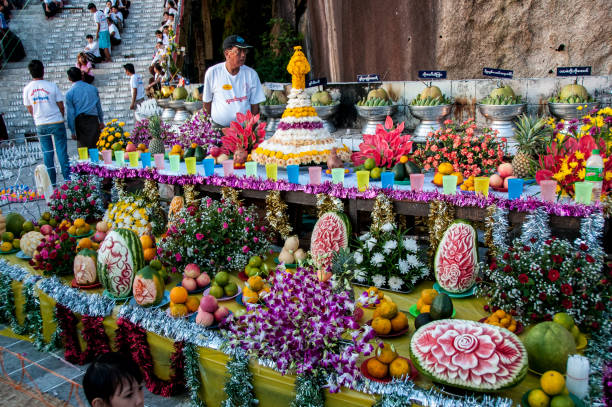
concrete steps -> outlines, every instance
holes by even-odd
[[[92,15],[86,8],[90,0],[72,0],[69,6],[83,9],[67,9],[50,20],[45,19],[40,3],[34,2],[24,9],[14,12],[10,24],[11,30],[21,38],[27,54],[25,60],[15,63],[8,63],[0,72],[0,112],[4,113],[4,117],[10,138],[21,138],[27,132],[35,132],[33,120],[22,103],[22,89],[31,79],[26,67],[31,59],[40,59],[45,65],[45,78],[58,84],[64,95],[71,85],[66,76],[66,70],[75,65],[77,53],[81,52],[86,42],[85,35],[95,33],[95,27]],[[113,62],[97,64],[94,70],[95,80],[93,84],[98,88],[106,121],[115,118],[125,122],[128,129],[132,128],[134,120],[133,115],[129,110],[130,96],[127,78],[122,67],[127,62],[134,64],[137,73],[143,74],[143,80],[148,81],[148,67],[152,58],[155,42],[154,32],[159,26],[163,12],[163,2],[156,0],[140,0],[132,2],[125,29],[121,34],[122,44],[112,49]],[[103,2],[97,1],[98,7],[103,7]]]

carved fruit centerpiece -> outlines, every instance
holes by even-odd
[[[312,232],[310,252],[317,270],[319,280],[326,281],[331,278],[331,274],[328,269],[331,265],[333,254],[348,246],[348,239],[350,235],[351,227],[350,223],[346,215],[341,212],[325,212],[318,220]]]
[[[457,220],[450,225],[445,232],[438,246],[435,257],[435,277],[440,287],[449,292],[456,293],[461,293],[471,289],[475,282],[478,262],[477,251],[478,244],[476,231],[467,221]]]
[[[90,249],[83,249],[75,256],[74,263],[74,274],[75,280],[78,285],[85,286],[91,285],[97,283],[97,251]]]
[[[97,267],[98,276],[100,281],[110,296],[121,299],[129,297],[132,292],[132,285],[136,272],[144,267],[143,249],[139,237],[132,231],[128,229],[118,228],[108,233],[101,245],[98,252]]]

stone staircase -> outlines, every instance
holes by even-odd
[[[14,13],[9,24],[12,31],[20,37],[28,55],[20,62],[6,64],[0,72],[0,112],[4,113],[4,117],[10,139],[21,139],[26,132],[36,132],[33,121],[22,102],[22,90],[31,78],[26,66],[31,59],[39,59],[45,64],[45,78],[58,84],[64,95],[71,85],[66,74],[67,69],[75,65],[77,53],[81,52],[86,43],[85,35],[96,33],[92,15],[86,8],[90,0],[71,0],[67,6],[72,7],[63,11],[50,20],[45,19],[39,0],[30,0],[27,7]],[[122,42],[119,46],[113,47],[112,54],[113,62],[96,64],[94,85],[98,88],[106,121],[115,118],[126,123],[126,128],[131,130],[134,122],[133,112],[129,110],[130,99],[129,83],[122,67],[125,63],[133,63],[137,72],[143,76],[143,80],[147,83],[149,78],[148,67],[152,58],[155,42],[154,32],[159,26],[163,12],[163,0],[138,0],[132,2],[125,29],[121,34]],[[99,9],[104,7],[104,3],[99,0],[94,2]]]

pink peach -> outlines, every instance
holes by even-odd
[[[489,183],[491,187],[495,188],[499,188],[503,185],[503,181],[502,177],[498,174],[494,174],[490,176]]]
[[[196,323],[200,324],[207,327],[212,325],[214,323],[215,319],[214,315],[208,312],[206,312],[201,309],[199,309],[196,318]]]
[[[195,280],[195,279],[188,277],[184,277],[181,284],[187,291],[194,291],[196,288],[197,290],[197,284]]]
[[[189,277],[195,279],[200,275],[200,269],[198,265],[192,263],[185,265],[184,273],[183,273],[185,277]]]
[[[205,287],[210,284],[210,278],[206,272],[202,272],[196,279],[196,282],[199,288],[201,288]]]
[[[214,317],[217,322],[221,322],[229,315],[229,311],[226,307],[222,306],[221,305],[214,313]]]
[[[510,176],[513,175],[513,169],[512,164],[508,163],[503,163],[498,166],[497,170],[499,174],[502,178],[505,178]]]
[[[210,295],[204,295],[201,300],[200,303],[200,309],[207,312],[213,313],[218,309],[218,305],[217,300],[214,296]]]
[[[510,179],[514,179],[518,177],[513,176],[509,176],[504,179],[504,189],[508,189],[508,180]]]

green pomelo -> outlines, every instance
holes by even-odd
[[[528,332],[523,342],[528,353],[529,365],[532,370],[542,373],[549,370],[555,370],[562,373],[566,371],[567,360],[569,356],[576,353],[576,345],[572,334],[560,324],[548,321],[536,325]]]

